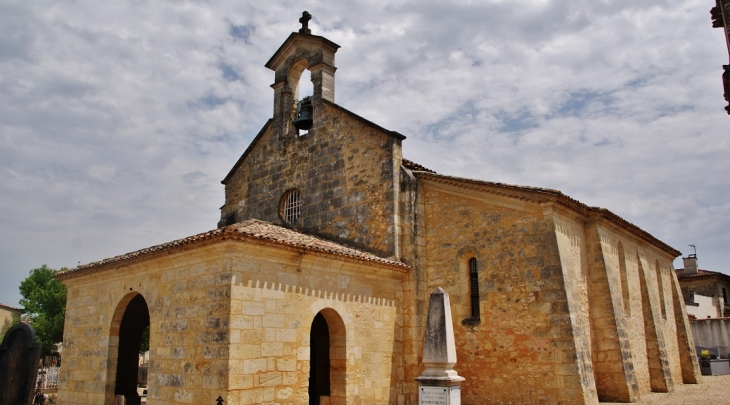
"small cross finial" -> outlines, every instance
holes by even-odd
[[[223,405],[224,400],[223,400],[221,396],[219,396],[216,400],[216,404],[219,405]]]
[[[308,27],[308,23],[312,18],[311,14],[309,12],[305,11],[302,13],[302,17],[298,21],[302,24],[302,28],[299,31],[299,33],[306,34],[311,34],[311,30]]]

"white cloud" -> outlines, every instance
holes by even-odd
[[[720,74],[727,57],[721,31],[711,28],[707,4],[688,0],[644,0],[596,1],[562,0],[460,2],[374,1],[308,2],[313,33],[323,35],[342,46],[337,55],[336,102],[376,123],[405,134],[404,155],[442,173],[558,189],[588,204],[604,206],[687,253],[686,244],[697,243],[702,268],[725,271],[730,224],[727,129],[729,117],[724,114]],[[11,1],[0,4],[0,211],[0,275],[7,282],[0,286],[0,302],[16,304],[18,284],[30,268],[46,263],[52,267],[73,266],[214,228],[223,196],[221,180],[271,114],[273,73],[262,66],[291,31],[298,29],[299,3],[213,2],[31,2]]]

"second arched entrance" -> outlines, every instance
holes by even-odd
[[[310,363],[309,386],[309,405],[320,405],[322,397],[329,397],[329,405],[344,405],[346,398],[346,338],[344,322],[338,313],[330,308],[325,308],[316,315],[312,322],[310,334]]]

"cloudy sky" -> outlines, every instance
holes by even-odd
[[[443,0],[300,2],[228,1],[44,1],[2,0],[0,8],[0,303],[18,305],[18,285],[34,266],[71,267],[212,229],[216,226],[224,196],[220,182],[273,111],[273,73],[263,65],[292,31],[299,29],[298,17],[305,8],[314,16],[309,28],[337,43],[336,103],[406,137],[404,156],[441,173],[525,185],[555,188],[587,204],[608,208],[687,254],[696,243],[701,268],[730,273],[730,118],[725,114],[720,75],[729,55],[720,29],[711,29],[709,11],[715,0],[493,0],[449,2]]]

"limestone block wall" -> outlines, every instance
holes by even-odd
[[[428,291],[440,286],[448,292],[451,298],[458,361],[455,368],[466,380],[461,387],[463,404],[510,403],[583,404],[590,396],[590,380],[582,381],[576,358],[579,354],[576,344],[560,254],[552,220],[545,217],[542,207],[536,204],[432,181],[419,180],[419,196],[423,205],[425,247],[422,252]],[[480,304],[480,322],[469,321],[471,307],[470,300],[469,274],[466,263],[472,256],[478,260]]]
[[[0,331],[9,329],[10,325],[14,318],[19,318],[21,313],[19,309],[10,308],[0,304]],[[0,336],[0,339],[2,339],[2,336]]]
[[[356,246],[386,257],[395,257],[397,241],[398,178],[400,174],[401,147],[400,138],[358,119],[331,103],[322,102],[315,111],[315,124],[306,136],[293,135],[280,141],[273,124],[265,126],[263,135],[251,146],[244,159],[226,179],[226,203],[221,209],[222,217],[234,212],[237,221],[255,218],[278,224],[282,223],[279,213],[280,200],[285,191],[294,188],[300,189],[303,202],[301,218],[292,226]]]
[[[150,358],[148,400],[150,404],[214,403],[219,395],[229,404],[255,404],[269,402],[283,404],[308,404],[310,332],[313,318],[320,312],[325,316],[330,330],[331,388],[330,404],[381,404],[405,402],[401,377],[404,373],[402,296],[401,283],[406,271],[387,268],[236,241],[224,241],[146,260],[123,267],[63,280],[69,288],[64,349],[59,398],[62,404],[90,404],[113,403],[120,316],[131,297],[141,294],[147,302],[150,319]]]
[[[313,319],[321,310],[330,328],[332,372],[332,396],[328,399],[330,404],[388,404],[403,403],[402,383],[403,367],[403,319],[401,305],[402,294],[401,285],[405,273],[342,262],[320,257],[303,257],[296,253],[276,252],[262,249],[233,255],[230,262],[234,282],[231,291],[230,342],[230,364],[228,404],[307,404],[310,357],[310,332]],[[272,263],[271,258],[274,254],[278,258]]]
[[[548,212],[552,217],[560,257],[568,308],[571,316],[575,346],[575,354],[574,358],[579,372],[581,384],[584,388],[583,394],[586,405],[595,403],[599,400],[594,375],[595,370],[592,360],[592,350],[595,346],[592,339],[591,323],[589,305],[589,296],[594,297],[598,293],[590,279],[589,274],[587,240],[583,222],[574,214],[552,208]]]
[[[621,356],[595,349],[598,342],[594,342],[593,358],[599,397],[602,392],[614,394],[619,391],[618,382],[627,389],[625,399],[632,398],[643,393],[672,391],[676,382],[696,382],[695,367],[689,358],[686,319],[677,311],[682,300],[675,291],[676,277],[672,269],[672,258],[670,254],[608,222],[601,222],[588,229],[589,235],[595,235],[596,251],[592,264],[597,274],[604,272],[609,294],[603,298],[598,294],[590,294],[590,309],[592,314],[604,307],[607,312],[604,321],[596,318],[592,326],[595,335],[597,328],[606,332],[606,345],[613,345]],[[595,368],[602,362],[617,375],[601,375]],[[606,320],[610,321],[612,312],[616,320],[606,330]],[[611,328],[615,328],[615,337],[612,338]],[[625,375],[623,379],[617,378],[621,374]],[[634,393],[633,385],[639,390]],[[591,282],[598,286],[596,279]]]
[[[58,400],[62,404],[103,404],[114,403],[114,383],[116,375],[116,359],[119,342],[119,324],[127,302],[140,293],[148,305],[150,321],[150,363],[148,379],[148,399],[150,404],[187,403],[214,403],[218,395],[226,395],[227,382],[224,377],[228,370],[228,325],[231,273],[223,264],[223,251],[220,247],[210,246],[173,255],[165,255],[129,265],[108,267],[94,274],[64,279],[68,292],[64,338],[64,359],[61,369]]]

